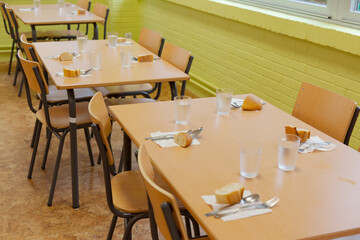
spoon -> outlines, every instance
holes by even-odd
[[[248,196],[241,199],[245,203],[252,203],[257,202],[260,196],[258,195],[260,194],[252,194]],[[210,216],[216,215],[220,212],[226,209],[227,208],[228,208],[237,204],[239,203],[234,203],[236,204],[227,205],[229,206],[222,207],[216,210],[206,213],[205,216],[209,217]]]
[[[263,203],[251,203],[247,205],[244,205],[233,209],[227,210],[229,211],[224,211],[224,213],[219,212],[214,215],[215,218],[220,218],[237,212],[240,210],[250,208],[254,208],[254,209],[258,208],[260,209],[269,208],[273,207],[276,203],[280,201],[281,200],[277,197],[275,197]]]

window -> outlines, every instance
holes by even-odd
[[[240,2],[245,2],[252,5],[255,5],[267,8],[283,10],[289,12],[300,14],[306,14],[312,16],[331,19],[347,23],[353,23],[360,24],[360,0],[233,0]]]

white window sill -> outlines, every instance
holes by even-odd
[[[287,14],[234,2],[226,0],[167,0],[167,1],[191,8],[211,14],[230,19],[243,23],[251,25],[277,33],[304,40],[350,53],[360,56],[360,30],[323,21],[305,18],[305,17],[294,16]]]

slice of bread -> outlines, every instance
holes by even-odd
[[[181,132],[177,133],[174,137],[174,142],[178,144],[180,146],[184,148],[190,145],[191,145],[193,139],[191,135],[189,133],[185,132]]]
[[[148,55],[141,55],[137,57],[139,63],[140,62],[153,62],[154,58],[154,55],[150,54]]]
[[[74,69],[63,68],[63,71],[64,77],[77,77],[81,76],[81,71],[80,69],[72,70]]]
[[[305,129],[297,129],[298,136],[299,136],[301,140],[299,141],[302,143],[307,141],[310,137],[310,131],[309,131]]]
[[[127,39],[122,37],[118,37],[117,39],[117,43],[123,43],[127,41]]]
[[[73,59],[73,55],[71,53],[67,52],[64,52],[59,55],[59,60],[62,61],[72,61]]]
[[[85,15],[86,14],[86,10],[84,9],[78,9],[77,12],[78,15]]]
[[[244,186],[240,183],[231,183],[215,191],[216,202],[219,204],[234,204],[240,202],[242,198],[244,190]]]
[[[295,127],[291,125],[287,126],[285,126],[285,133],[288,134],[298,135],[296,127]]]
[[[248,95],[245,99],[242,105],[242,109],[245,110],[261,110],[263,105],[260,99],[253,95]]]

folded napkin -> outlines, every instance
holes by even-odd
[[[331,151],[335,149],[336,148],[336,144],[328,142],[323,141],[320,137],[317,136],[311,137],[307,141],[301,144],[300,145],[298,153],[310,153],[314,151],[314,150],[323,151]]]
[[[163,140],[157,140],[153,142],[156,142],[159,146],[164,147],[173,147],[180,146],[174,142],[174,139],[165,139]],[[174,134],[181,132],[186,132],[186,131],[168,132],[162,132],[158,131],[158,132],[151,133],[151,137],[155,137],[167,135],[172,134],[176,135]],[[201,143],[195,138],[193,138],[191,145],[198,145]]]
[[[21,8],[23,9],[18,9],[18,11],[22,12],[29,11],[33,11],[36,9],[34,8]]]
[[[241,106],[243,104],[244,100],[245,99],[232,99],[231,102],[231,104],[235,104]]]
[[[263,214],[268,213],[273,211],[269,208],[265,209],[244,209],[237,212],[233,214],[228,215],[221,218],[224,221],[228,221],[240,219]],[[229,205],[227,204],[217,204],[216,201],[215,195],[204,195],[202,197],[205,202],[213,207],[213,210],[216,210],[220,208]],[[251,191],[245,190],[243,194],[243,198],[244,197],[251,195]],[[237,208],[243,204],[240,203],[228,208],[229,209]]]

